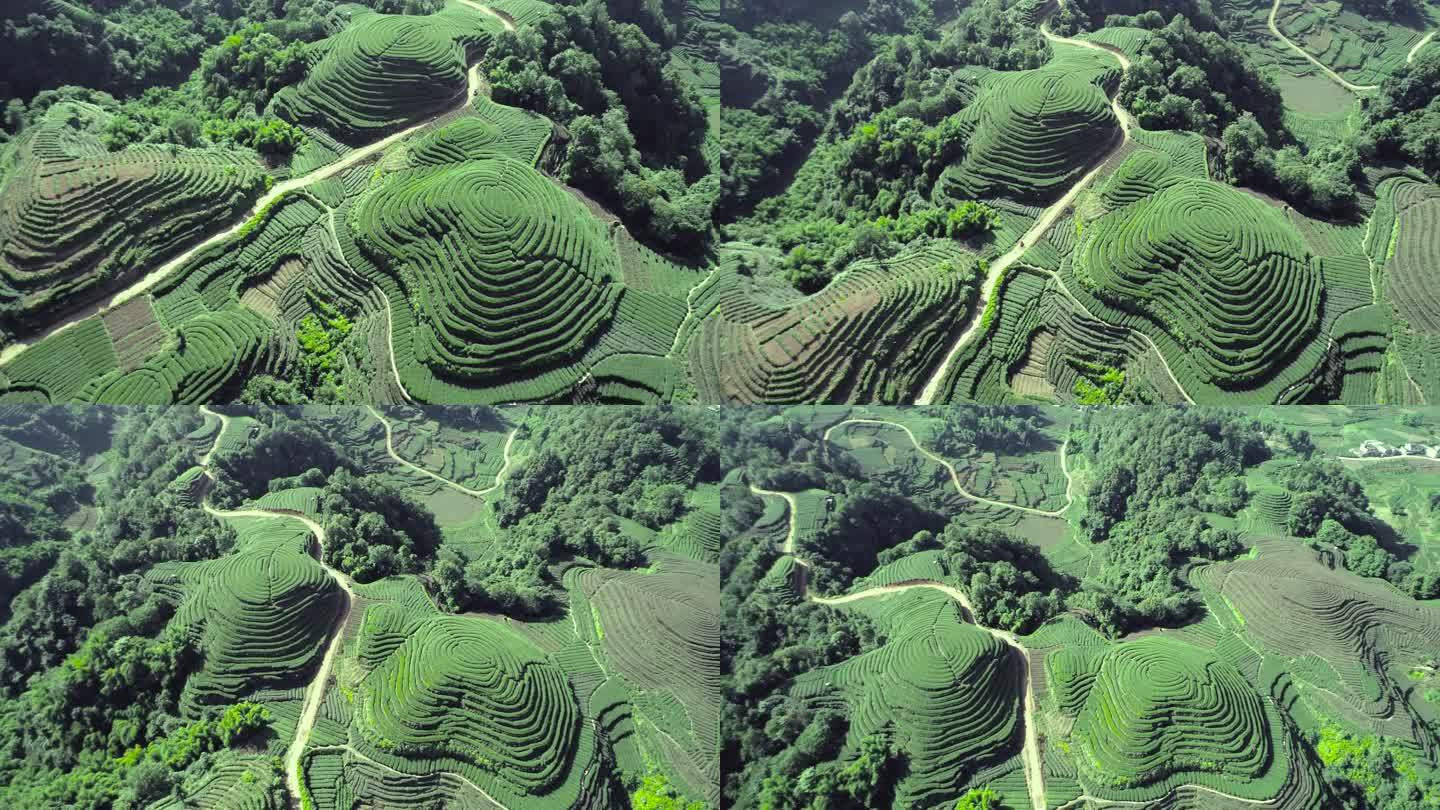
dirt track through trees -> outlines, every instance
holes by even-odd
[[[1025,698],[1021,720],[1024,730],[1022,757],[1033,810],[1046,810],[1043,767],[1039,749],[1033,682],[1029,653],[1010,632],[979,625],[973,605],[965,594],[958,589],[940,582],[924,580],[877,587],[837,597],[817,597],[808,591],[808,574],[809,564],[794,554],[797,527],[796,518],[796,502],[793,494],[763,489],[751,484],[751,491],[762,496],[780,497],[785,500],[789,514],[789,527],[784,547],[785,552],[794,558],[800,573],[800,590],[803,598],[821,605],[835,606],[870,598],[881,597],[918,588],[937,590],[956,600],[960,605],[965,619],[1018,651],[1024,664]]]
[[[367,406],[370,412],[384,427],[387,454],[396,462],[462,493],[476,497],[483,497],[501,486],[511,464],[511,450],[519,428],[513,429],[508,433],[502,452],[502,466],[495,476],[495,484],[480,490],[470,488],[432,472],[400,456],[394,447],[391,423],[373,406]]]

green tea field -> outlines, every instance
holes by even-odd
[[[725,521],[735,528],[722,550],[726,724],[722,741],[723,799],[732,807],[1098,808],[1117,807],[1424,808],[1440,802],[1440,535],[1437,531],[1440,413],[1426,408],[1081,409],[1014,405],[933,408],[819,407],[737,411],[726,417],[743,448],[726,480]]]
[[[713,809],[720,794],[719,556],[721,519],[714,430],[701,413],[630,409],[308,407],[303,409],[6,407],[0,417],[0,520],[5,526],[0,679],[0,740],[9,754],[0,773],[0,796],[18,807],[332,809],[381,807]]]
[[[1440,157],[1433,140],[1440,109],[1440,0],[1180,0],[1143,7],[1111,0],[871,0],[865,3],[554,0],[305,0],[177,9],[159,0],[18,0],[1,13],[0,150],[0,403],[172,404],[987,404],[1422,405],[1440,402]]]
[[[1440,7],[1424,0],[1391,3],[1290,1],[1144,4],[1065,0],[1055,3],[916,4],[936,20],[914,19],[862,56],[790,55],[801,43],[853,41],[854,29],[799,8],[782,15],[785,31],[745,3],[737,13],[737,123],[757,146],[736,145],[744,159],[766,162],[782,177],[740,177],[743,200],[725,223],[709,318],[692,344],[689,366],[701,398],[740,403],[1194,403],[1215,405],[1429,403],[1437,396],[1433,338],[1436,232],[1428,223],[1440,167],[1420,153],[1434,126],[1440,51],[1432,45]],[[813,94],[823,115],[807,143],[772,144],[766,126],[804,127],[804,119],[777,104],[806,102],[785,83],[805,67],[833,82]]]
[[[230,402],[380,404],[554,402],[651,402],[685,396],[684,349],[693,319],[688,303],[709,274],[707,207],[717,188],[713,128],[719,88],[703,39],[714,10],[691,2],[617,15],[530,0],[421,0],[363,5],[318,0],[329,12],[319,30],[297,33],[296,9],[246,13],[290,15],[240,28],[213,48],[181,88],[155,87],[142,99],[69,85],[12,101],[28,121],[0,139],[0,402],[146,404]],[[132,145],[128,129],[162,97],[192,117],[220,113],[199,135],[156,129]],[[59,20],[91,20],[83,6],[62,2],[47,11]],[[644,117],[673,115],[676,132],[656,134]],[[565,81],[533,71],[558,52],[554,69]],[[251,76],[226,61],[245,60]]]

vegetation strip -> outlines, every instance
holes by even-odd
[[[1357,85],[1348,81],[1308,52],[1292,41],[1281,32],[1276,24],[1276,16],[1279,10],[1282,0],[1274,0],[1267,20],[1267,24],[1272,34],[1283,42],[1291,49],[1315,65],[1328,77],[1346,89],[1354,93],[1359,93],[1379,89],[1379,85]]]
[[[856,418],[845,420],[829,427],[822,438],[828,444],[831,440],[831,434],[836,430],[848,424],[873,424],[894,427],[904,432],[918,452],[940,465],[946,469],[958,494],[966,499],[992,506],[1048,517],[1061,517],[1074,504],[1067,458],[1068,441],[1062,444],[1058,455],[1062,472],[1067,479],[1066,496],[1066,506],[1056,510],[1044,510],[985,498],[969,492],[961,485],[957,470],[949,461],[927,450],[920,444],[910,428],[902,424],[887,420]]]
[[[818,597],[809,592],[807,571],[810,563],[794,555],[796,530],[796,503],[792,494],[761,489],[752,484],[751,491],[761,496],[779,496],[786,501],[789,514],[789,527],[784,547],[800,568],[800,593],[803,598],[816,603],[833,606],[878,596],[883,596],[918,588],[938,590],[960,603],[966,620],[1019,652],[1025,665],[1025,709],[1021,720],[1024,725],[1024,764],[1033,810],[1044,810],[1046,806],[1043,768],[1039,748],[1035,717],[1035,702],[1029,652],[1016,640],[1012,633],[979,625],[973,605],[962,591],[942,583],[931,581],[917,581],[877,587],[837,597]]]

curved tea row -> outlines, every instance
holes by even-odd
[[[178,587],[184,594],[174,620],[197,638],[205,664],[189,679],[187,697],[201,703],[231,703],[266,686],[293,686],[323,652],[330,626],[342,598],[339,586],[309,553],[310,531],[292,521],[276,519],[245,527],[238,552],[213,561],[159,567],[153,575],[160,586]]]
[[[217,221],[228,220],[247,208],[263,189],[261,165],[239,151],[178,149],[152,145],[133,147],[113,154],[105,151],[96,136],[67,129],[60,118],[73,104],[60,104],[25,136],[16,166],[0,194],[0,325],[25,328],[38,327],[67,309],[85,303],[198,238]]]
[[[1117,135],[1119,128],[1104,90],[1084,73],[1051,67],[1019,73],[997,75],[986,84],[980,97],[960,115],[972,128],[964,160],[947,170],[942,177],[946,194],[957,199],[973,199],[1007,195],[1026,202],[1055,199],[1083,173],[1095,152],[1095,146]]]
[[[494,19],[459,6],[433,15],[421,16],[365,13],[357,15],[345,29],[316,46],[317,53],[305,80],[278,92],[270,109],[284,119],[334,132],[341,139],[356,143],[369,141],[386,132],[453,105],[467,90],[466,72],[467,52],[478,47],[500,28]]]
[[[415,358],[442,376],[467,380],[537,371],[580,356],[605,326],[615,308],[620,289],[618,259],[603,225],[586,211],[582,204],[527,165],[505,157],[452,166],[403,172],[363,199],[350,219],[360,247],[373,261],[400,279],[416,309],[417,322],[410,334]]]
[[[581,714],[565,672],[529,641],[495,622],[448,616],[423,620],[366,678],[357,697],[360,728],[369,741],[379,749],[409,758],[452,757],[494,774],[519,794],[544,794],[566,780],[576,753]]]
[[[1071,737],[1084,754],[1076,758],[1088,780],[1115,790],[1161,784],[1172,777],[1204,785],[1206,773],[1234,786],[1236,796],[1251,793],[1242,786],[1287,769],[1278,768],[1275,719],[1243,675],[1232,665],[1191,644],[1164,636],[1149,636],[1107,648],[1083,647],[1061,648],[1046,657],[1047,676],[1060,713],[1075,719]]]
[[[822,703],[836,690],[843,694],[850,714],[851,743],[886,724],[894,724],[897,746],[908,753],[911,775],[900,783],[896,806],[926,806],[954,796],[955,786],[966,784],[979,769],[1013,752],[1021,714],[1019,672],[1008,646],[986,631],[961,622],[951,607],[933,598],[931,602],[946,608],[947,619],[906,634],[878,649],[833,666],[798,676],[790,694]]]
[[[1219,386],[1236,387],[1262,382],[1285,366],[1317,333],[1320,323],[1322,277],[1306,245],[1278,210],[1239,190],[1210,181],[1186,179],[1096,221],[1088,227],[1075,254],[1074,275],[1112,306],[1140,313],[1182,345],[1202,378]]]

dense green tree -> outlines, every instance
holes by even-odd
[[[234,543],[235,532],[177,496],[170,485],[194,460],[183,438],[200,424],[201,418],[193,409],[163,411],[141,409],[119,415],[107,471],[97,487],[97,500],[106,504],[94,528],[63,548],[52,568],[13,598],[9,618],[0,630],[0,690],[18,691],[35,674],[55,665],[84,642],[86,629],[141,606],[150,594],[138,575],[158,561],[210,559],[226,552]]]
[[[979,788],[974,788],[968,791],[957,800],[954,810],[1004,810],[1005,806],[1001,800],[1000,794],[991,787],[987,786]]]
[[[1375,156],[1374,142],[1364,133],[1348,135],[1330,147],[1304,152],[1294,144],[1275,149],[1270,146],[1271,135],[1263,129],[1253,115],[1247,112],[1225,128],[1222,137],[1226,175],[1233,182],[1267,190],[1321,215],[1343,216],[1352,213],[1358,204],[1358,193],[1355,177],[1363,178],[1361,156]]]
[[[211,460],[211,467],[217,480],[209,496],[216,505],[231,508],[271,491],[271,481],[296,476],[314,468],[322,480],[342,468],[353,468],[353,463],[339,453],[333,444],[311,426],[276,413],[273,424],[261,427],[258,433],[233,452],[218,452]]]
[[[922,530],[909,540],[878,553],[876,563],[883,565],[925,550],[941,550],[940,563],[946,575],[958,582],[976,608],[978,624],[1027,633],[1061,611],[1067,594],[1076,588],[1073,580],[1054,571],[1038,548],[1022,539],[997,529],[971,527],[952,522],[938,534]]]
[[[498,525],[506,532],[505,543],[490,543],[488,552],[472,558],[452,550],[443,550],[431,575],[440,600],[449,610],[488,610],[530,616],[551,614],[563,604],[549,566],[561,560],[624,569],[646,565],[646,549],[625,522],[634,521],[647,529],[662,530],[682,519],[690,509],[685,496],[699,481],[714,481],[718,475],[717,454],[708,423],[687,413],[665,409],[609,408],[550,414],[535,426],[534,439],[543,448],[510,474],[495,510]]]
[[[410,496],[386,482],[382,474],[357,475],[341,465],[325,479],[321,500],[322,521],[326,534],[325,561],[363,583],[395,574],[419,572],[423,561],[432,557],[440,546],[441,534],[433,515]]]
[[[1221,410],[1154,409],[1139,411],[1096,411],[1084,413],[1072,435],[1073,451],[1082,452],[1096,463],[1080,527],[1095,541],[1105,541],[1105,564],[1098,575],[1087,578],[1069,602],[1102,630],[1113,635],[1151,625],[1176,625],[1193,618],[1204,606],[1182,574],[1191,562],[1229,558],[1243,549],[1236,531],[1214,527],[1204,513],[1233,516],[1249,502],[1243,478],[1244,469],[1269,457],[1263,426],[1241,413]]]
[[[1152,507],[1121,524],[1106,541],[1103,566],[1098,574],[1086,577],[1081,590],[1070,598],[1069,604],[1105,633],[1115,635],[1152,626],[1180,626],[1203,614],[1204,603],[1189,584],[1184,573],[1192,563],[1232,558],[1244,549],[1237,531],[1215,527],[1201,514]]]
[[[704,810],[707,806],[704,802],[687,800],[663,774],[646,774],[637,790],[631,794],[630,803],[631,810]]]
[[[850,490],[824,528],[810,537],[802,537],[797,546],[797,553],[809,562],[811,587],[823,593],[842,593],[855,578],[867,575],[878,566],[881,552],[909,540],[921,531],[937,532],[943,529],[947,519],[910,498],[875,483],[863,482]]]
[[[741,795],[753,802],[772,775],[784,782],[817,765],[832,765],[845,731],[843,718],[786,695],[785,686],[794,675],[840,661],[880,645],[884,640],[877,627],[864,614],[844,613],[809,602],[799,602],[759,584],[781,553],[771,541],[747,532],[748,525],[727,539],[720,556],[722,611],[730,619],[722,625],[721,666],[727,714],[722,725],[721,757],[723,800],[732,805]],[[727,520],[735,522],[739,518],[730,512],[746,502],[746,497],[726,499]]]
[[[540,112],[564,126],[569,136],[559,174],[564,180],[615,206],[634,232],[670,252],[698,256],[708,248],[712,229],[712,211],[720,193],[719,177],[713,177],[701,149],[708,129],[707,114],[697,94],[671,64],[668,51],[650,37],[640,25],[615,19],[601,0],[559,6],[524,31],[501,33],[487,52],[483,62],[496,101]],[[631,13],[632,18],[653,20],[653,15]]]
[[[1112,526],[1134,513],[1157,507],[1232,515],[1245,506],[1248,497],[1240,474],[1245,467],[1269,457],[1260,424],[1240,414],[1221,410],[1157,409],[1131,412],[1086,411],[1073,438],[1076,450],[1097,461],[1087,514],[1081,518],[1081,527],[1095,540],[1105,540]]]
[[[1119,101],[1147,129],[1184,129],[1215,136],[1246,112],[1251,112],[1268,132],[1283,132],[1283,104],[1276,84],[1255,68],[1238,45],[1215,32],[1197,30],[1186,17],[1177,15],[1166,26],[1152,32],[1140,47],[1140,54],[1120,84]]]
[[[1432,46],[1422,49],[1413,63],[1399,66],[1382,84],[1378,97],[1368,107],[1367,118],[1379,152],[1384,156],[1399,157],[1418,166],[1433,180],[1440,181],[1440,49]]]
[[[1308,735],[1308,740],[1323,767],[1323,775],[1339,806],[1369,810],[1405,810],[1430,807],[1440,801],[1440,775],[1420,763],[1413,749],[1398,740],[1376,735],[1358,735],[1333,724],[1326,724],[1315,734]]]
[[[906,767],[907,759],[883,729],[861,738],[856,758],[845,765],[832,761],[819,764],[803,770],[796,779],[775,774],[765,779],[759,798],[760,806],[777,810],[807,810],[811,808],[863,807],[872,808],[893,806],[895,783]]]
[[[1051,443],[1042,431],[1049,421],[1038,407],[1024,405],[978,405],[972,407],[943,409],[940,413],[945,422],[935,434],[934,443],[937,450],[943,455],[964,456],[977,450],[1022,455],[1045,447]]]
[[[1337,461],[1310,459],[1289,467],[1283,473],[1282,482],[1293,494],[1287,528],[1291,534],[1301,537],[1314,537],[1326,519],[1332,519],[1344,527],[1353,530],[1363,530],[1370,523],[1370,504],[1363,487],[1356,478]]]
[[[442,549],[440,557],[431,574],[440,602],[446,609],[456,612],[473,610],[490,611],[525,617],[547,616],[557,611],[562,603],[558,593],[548,579],[545,564],[552,549],[516,542],[507,542],[505,546],[473,561],[453,549]]]
[[[1216,31],[1222,27],[1210,0],[1108,0],[1075,0],[1061,5],[1052,21],[1055,30],[1067,34],[1110,26],[1119,26],[1158,29],[1178,15],[1185,17],[1197,28],[1203,31]]]
[[[1440,597],[1440,576],[1415,571],[1413,565],[1398,554],[1397,542],[1381,540],[1394,532],[1375,516],[1364,487],[1351,471],[1336,461],[1307,458],[1285,470],[1281,481],[1291,493],[1291,502],[1287,518],[1287,530],[1298,538],[1313,538],[1310,543],[1320,549],[1342,551],[1345,568],[1361,576],[1384,578],[1417,599]]]

